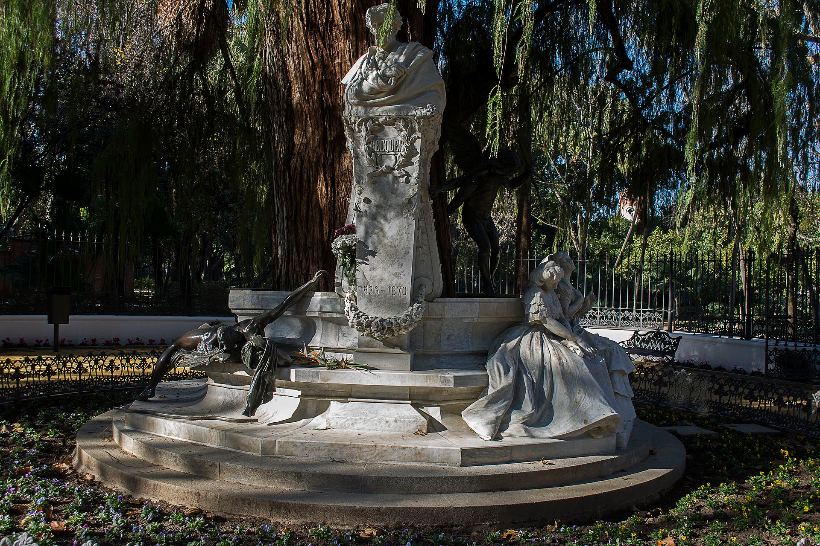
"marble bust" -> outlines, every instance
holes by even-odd
[[[441,114],[445,103],[445,86],[433,59],[433,51],[416,42],[399,42],[396,36],[403,23],[399,13],[394,11],[392,25],[383,44],[372,46],[356,62],[341,81],[346,86],[345,101],[347,106],[367,108],[396,106],[421,108],[433,107]],[[385,3],[370,8],[366,13],[366,24],[375,38],[390,12],[389,4]]]

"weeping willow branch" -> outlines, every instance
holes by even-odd
[[[232,80],[238,108],[241,116],[243,120],[248,121],[249,117],[247,106],[245,101],[243,89],[238,77],[236,70],[232,61],[229,48],[225,34],[221,34],[219,39],[220,43],[220,48],[224,63],[228,70]]]
[[[44,73],[51,61],[53,42],[54,8],[53,3],[46,0],[4,0],[0,5],[0,219],[5,219],[10,212],[12,187],[10,177],[11,168],[19,149],[23,121],[30,108],[35,93],[38,80]]]
[[[621,72],[632,70],[634,66],[632,60],[627,53],[625,43],[619,27],[614,5],[612,0],[597,0],[597,13],[602,23],[606,28],[612,40],[615,57],[615,63],[610,65],[604,78],[607,81],[614,83],[618,81],[618,76]]]

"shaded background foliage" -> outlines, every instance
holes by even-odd
[[[344,224],[352,176],[341,124],[341,77],[370,41],[363,23],[364,12],[376,1],[206,0],[7,0],[0,9],[0,215],[2,236],[75,232],[100,242],[107,289],[123,295],[141,285],[157,292],[172,288],[188,295],[207,283],[291,288],[319,267],[333,268],[329,246],[332,230]],[[533,169],[532,181],[515,191],[503,191],[495,209],[506,241],[517,247],[518,257],[566,245],[582,256],[607,251],[623,262],[640,263],[654,245],[671,245],[722,254],[781,253],[794,256],[820,242],[818,105],[820,53],[820,3],[816,0],[393,0],[407,21],[402,35],[433,47],[449,89],[445,126],[470,130],[490,154],[502,147],[513,148]],[[441,198],[434,207],[446,277],[451,276],[455,252],[470,246],[455,217],[447,219]],[[433,185],[461,172],[452,160],[452,144],[446,137],[433,165]]]

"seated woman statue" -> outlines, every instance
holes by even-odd
[[[561,303],[555,290],[565,273],[556,263],[545,260],[530,274],[530,283],[524,297],[525,313],[524,323],[508,329],[491,346],[486,366],[489,376],[488,393],[462,412],[463,419],[484,440],[510,436],[545,438],[570,438],[587,435],[599,437],[614,434],[622,420],[613,406],[611,390],[604,389],[585,361],[586,351],[578,345],[576,336],[562,312]]]
[[[566,252],[558,252],[548,256],[547,261],[559,266],[565,273],[556,290],[565,316],[578,343],[586,352],[586,361],[604,390],[612,391],[614,408],[621,417],[621,423],[616,432],[617,448],[622,448],[627,445],[636,417],[632,399],[634,395],[629,380],[629,375],[635,368],[631,358],[617,342],[590,332],[580,326],[580,319],[591,309],[594,299],[594,295],[585,296],[568,281],[575,268],[574,262]],[[606,373],[599,373],[603,366]]]

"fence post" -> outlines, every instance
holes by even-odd
[[[14,377],[15,381],[15,399],[19,401],[22,397],[21,380],[21,374],[19,365],[15,367]]]

